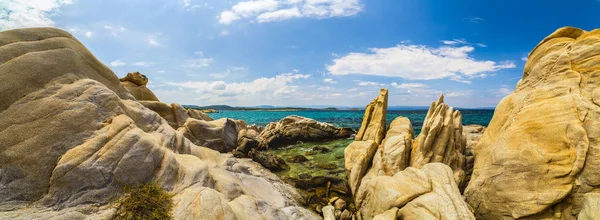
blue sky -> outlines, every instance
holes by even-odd
[[[528,52],[541,40],[558,28],[567,25],[589,30],[600,27],[600,0],[550,1],[528,1],[368,0],[255,0],[251,1],[189,0],[0,0],[0,30],[24,27],[53,26],[69,31],[75,36],[120,77],[135,70],[147,75],[151,82],[149,86],[163,102],[201,105],[224,104],[239,106],[268,105],[290,106],[314,105],[364,106],[377,95],[379,88],[388,88],[390,105],[415,106],[429,105],[441,93],[446,94],[446,103],[461,107],[493,107],[503,97],[512,91],[521,76]]]

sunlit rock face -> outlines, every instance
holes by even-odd
[[[475,161],[473,173],[465,192],[466,199],[474,209],[477,217],[483,219],[498,219],[527,217],[536,219],[543,218],[574,219],[583,207],[590,207],[590,199],[586,194],[599,191],[600,181],[600,83],[600,30],[586,31],[571,27],[565,27],[559,29],[543,40],[533,49],[525,66],[523,76],[512,93],[500,101],[496,109],[493,118],[475,148]]]
[[[278,177],[249,159],[239,159],[192,143],[157,113],[141,105],[120,83],[116,75],[94,57],[80,42],[64,31],[50,28],[34,28],[0,32],[0,141],[0,219],[111,219],[115,212],[113,201],[120,196],[122,186],[153,182],[174,195],[174,219],[233,219],[250,216],[268,219],[318,219],[317,215],[299,206],[300,195],[290,186],[282,183]]]
[[[306,142],[310,142],[329,141],[342,138],[348,138],[356,132],[349,128],[338,128],[332,124],[320,122],[310,118],[292,115],[293,116],[288,116],[282,119],[278,122],[269,123],[260,134],[258,138],[260,139],[260,145],[264,148],[270,148],[268,149],[284,147],[295,144],[299,141]]]
[[[433,103],[426,117],[422,132],[414,141],[414,133],[410,120],[404,117],[398,117],[393,120],[386,132],[387,90],[382,90],[379,96],[367,106],[361,129],[358,133],[356,139],[345,150],[345,166],[350,187],[355,198],[355,204],[358,209],[357,215],[364,219],[474,219],[473,213],[462,197],[457,183],[464,181],[466,160],[463,154],[466,141],[462,133],[462,118],[459,112],[443,103],[443,96]]]
[[[138,72],[127,73],[126,77],[120,79],[121,82],[130,93],[139,101],[159,101],[155,95],[150,89],[146,87],[149,81],[146,76]]]
[[[465,179],[465,157],[463,154],[465,147],[465,143],[462,137],[462,116],[460,112],[445,104],[443,95],[441,95],[437,101],[432,103],[423,124],[421,132],[416,139],[412,149],[410,163],[410,167],[422,168],[425,164],[437,162],[443,163],[453,168],[455,181],[460,185]]]

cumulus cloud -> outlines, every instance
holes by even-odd
[[[287,20],[301,17],[323,19],[321,18],[340,17],[350,16],[362,11],[362,6],[358,0],[252,0],[239,2],[230,9],[221,12],[218,18],[220,24],[229,24],[236,20],[245,19],[255,20],[260,23]]]
[[[125,66],[126,64],[126,63],[119,60],[115,60],[115,61],[110,62],[110,66],[113,67],[118,67]]]
[[[223,81],[198,81],[176,82],[167,82],[166,85],[174,86],[180,89],[187,90],[194,96],[206,102],[213,103],[226,102],[230,103],[234,101],[246,102],[247,101],[257,102],[266,99],[279,99],[283,97],[292,96],[297,93],[298,86],[292,84],[295,81],[311,77],[307,74],[284,73],[270,78],[263,77],[247,82],[239,82],[227,83]],[[166,94],[169,92],[159,91],[158,94]]]
[[[0,2],[0,31],[9,29],[29,27],[54,26],[55,22],[50,18],[59,12],[60,7],[64,5],[72,4],[73,0],[29,0],[25,1],[21,0],[4,0]]]
[[[330,78],[327,78],[323,80],[324,82],[333,84],[338,83],[336,81]]]
[[[91,31],[87,31],[86,33],[85,31],[85,36],[89,38],[92,37],[93,33]]]
[[[521,60],[526,62],[527,60],[528,62],[528,58],[529,57],[525,56],[521,58]]]
[[[334,59],[332,65],[327,65],[326,67],[330,74],[337,75],[359,74],[366,75],[374,75],[392,77],[398,77],[410,80],[428,80],[450,78],[451,80],[466,81],[464,78],[485,77],[487,73],[517,67],[513,61],[503,61],[499,62],[484,60],[477,60],[468,54],[474,51],[474,47],[468,46],[452,47],[454,46],[443,46],[436,48],[420,45],[407,45],[401,44],[394,47],[386,48],[370,48],[370,53],[350,53],[345,56]]]
[[[442,40],[442,44],[443,43],[447,45],[465,44],[469,44],[468,43],[465,39],[455,39],[453,40]]]
[[[143,61],[139,61],[141,62],[136,62],[132,64],[133,66],[148,67],[153,65],[153,63],[151,62]]]

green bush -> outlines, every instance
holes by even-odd
[[[155,183],[147,183],[142,185],[130,186],[125,186],[123,196],[118,201],[119,206],[116,215],[114,219],[119,220],[157,220],[172,219],[171,212],[173,207],[172,196]]]

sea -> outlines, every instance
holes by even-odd
[[[208,113],[213,119],[226,118],[240,119],[245,121],[249,124],[255,124],[260,126],[264,126],[271,122],[276,122],[290,115],[296,115],[314,119],[321,122],[331,123],[339,127],[349,127],[358,130],[361,126],[364,110],[350,111],[352,110],[333,110],[329,111],[321,110],[278,111],[262,110],[222,110],[217,113]],[[428,110],[388,110],[386,117],[388,126],[394,118],[401,116],[409,118],[411,122],[416,136],[420,131],[424,120]],[[487,126],[492,118],[494,111],[493,109],[458,109],[462,114],[463,125],[476,124]]]

